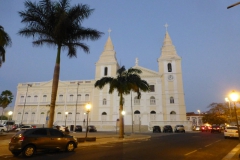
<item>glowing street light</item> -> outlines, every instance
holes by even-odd
[[[11,111],[8,112],[9,117],[8,115],[8,120],[10,120],[10,116],[14,113]]]
[[[88,103],[86,106],[86,108],[87,120],[86,133],[85,140],[87,138],[88,128],[88,118],[91,107],[91,104]]]
[[[198,110],[197,111],[200,115],[200,110]]]
[[[235,91],[232,91],[232,94],[231,92],[230,97],[234,104],[234,108],[236,119],[237,126],[238,130],[238,134],[239,140],[240,142],[240,132],[239,127],[237,114],[236,110],[236,106],[235,102],[238,100],[239,96]]]

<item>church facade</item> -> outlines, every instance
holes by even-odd
[[[184,98],[184,93],[182,77],[181,60],[176,51],[168,32],[166,31],[160,55],[158,59],[158,72],[139,66],[137,57],[133,67],[142,70],[141,78],[147,81],[150,86],[150,92],[142,92],[141,99],[137,99],[137,93],[132,93],[124,96],[124,112],[125,110],[124,121],[125,131],[133,130],[136,132],[151,130],[153,126],[157,125],[162,128],[165,125],[172,125],[172,127],[178,124],[183,124],[186,130],[190,130],[191,126],[190,122],[186,118],[186,108]],[[119,100],[118,93],[108,94],[109,86],[107,85],[101,90],[94,87],[95,82],[103,77],[116,77],[116,72],[120,67],[116,57],[116,53],[110,36],[109,36],[104,47],[104,49],[95,65],[95,79],[89,80],[59,81],[54,118],[54,125],[64,125],[71,126],[75,124],[85,127],[87,118],[85,105],[90,103],[92,107],[89,113],[89,124],[97,126],[97,130],[108,131],[114,131],[118,129],[119,107]],[[22,83],[18,84],[16,100],[14,110],[13,118],[17,123],[45,125],[48,123],[49,115],[49,107],[51,99],[52,80],[45,82],[40,82]]]

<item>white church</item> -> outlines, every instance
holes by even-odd
[[[181,58],[177,53],[167,30],[158,60],[158,72],[139,66],[137,57],[133,67],[142,70],[141,78],[147,81],[150,86],[151,92],[142,92],[141,99],[137,99],[137,94],[134,93],[124,96],[124,112],[125,110],[124,121],[125,131],[131,131],[133,127],[134,132],[151,131],[153,126],[157,125],[162,128],[165,125],[170,125],[173,127],[178,124],[184,125],[186,130],[191,130],[191,123],[186,118],[186,110],[182,77]],[[70,127],[75,124],[85,127],[87,118],[85,105],[90,103],[92,107],[89,113],[89,124],[96,126],[98,131],[115,131],[118,129],[119,107],[119,98],[117,92],[113,94],[108,93],[109,87],[105,86],[102,90],[94,87],[95,82],[103,77],[116,77],[116,72],[120,67],[116,57],[116,53],[110,35],[109,36],[103,50],[99,57],[99,59],[95,64],[95,79],[89,80],[59,81],[54,120],[54,125],[66,125]],[[52,81],[40,82],[18,83],[17,92],[13,115],[13,119],[17,123],[43,125],[47,126],[49,115],[49,107],[51,98]]]

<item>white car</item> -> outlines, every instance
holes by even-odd
[[[5,131],[6,133],[7,129],[6,126],[0,124],[0,132],[4,132]]]
[[[237,126],[229,126],[225,128],[224,133],[224,138],[226,139],[232,137],[238,137],[238,130]]]
[[[30,129],[35,127],[31,125],[24,125],[24,126],[17,128],[15,131],[25,130]]]

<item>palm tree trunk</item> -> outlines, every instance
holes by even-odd
[[[55,65],[53,78],[52,87],[51,101],[50,108],[50,112],[49,116],[48,127],[51,128],[53,127],[54,117],[55,110],[56,98],[57,94],[58,86],[60,71],[60,56],[61,46],[58,46],[58,50],[56,59],[56,63]]]
[[[120,100],[119,115],[119,138],[124,138],[124,130],[123,117],[122,113],[123,109],[123,98],[121,93],[120,96]]]

